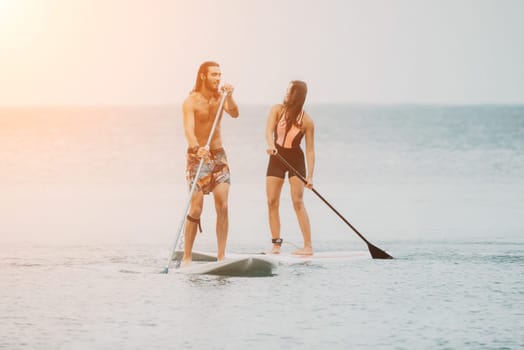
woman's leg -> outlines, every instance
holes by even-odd
[[[269,223],[272,239],[280,239],[280,225],[279,208],[280,196],[284,180],[285,179],[273,176],[266,176],[266,188],[268,211],[269,219]],[[280,252],[280,243],[273,243],[272,253],[276,254]]]
[[[290,184],[291,194],[294,210],[295,210],[300,228],[301,229],[304,241],[304,245],[303,249],[297,250],[292,254],[307,255],[312,255],[313,253],[311,238],[311,230],[309,218],[303,201],[304,185],[302,181],[296,176],[292,176],[289,180]]]

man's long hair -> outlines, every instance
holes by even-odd
[[[292,125],[301,126],[297,121],[297,119],[303,108],[305,101],[307,93],[307,85],[304,81],[296,80],[292,80],[291,83],[291,87],[289,93],[288,99],[284,104],[286,115],[286,133],[289,131]]]
[[[212,66],[220,67],[220,66],[217,62],[211,61],[206,61],[201,64],[198,71],[196,78],[195,84],[193,90],[190,92],[197,92],[201,91],[202,87],[203,81],[201,78],[201,73],[205,76],[207,76],[209,66],[210,67],[214,67]]]

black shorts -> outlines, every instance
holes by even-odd
[[[306,177],[306,172],[305,159],[304,154],[301,148],[284,148],[277,146],[277,150],[280,155],[293,167],[304,177]],[[271,176],[278,177],[284,179],[285,177],[285,173],[289,171],[288,177],[296,176],[293,172],[288,169],[276,156],[271,155],[269,161],[267,169],[266,176]]]

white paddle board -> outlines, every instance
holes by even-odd
[[[335,262],[353,260],[371,259],[371,254],[367,251],[332,251],[316,252],[312,255],[294,255],[290,253],[282,253],[278,254],[264,253],[247,254],[239,253],[228,253],[227,256],[231,258],[241,258],[249,256],[256,257],[266,257],[276,261],[282,264],[294,264],[308,262],[316,262],[320,263],[329,262]],[[193,251],[192,256],[193,261],[216,261],[216,254],[207,252]],[[183,253],[177,251],[176,255]]]
[[[360,260],[367,259],[371,259],[370,253],[367,251],[326,251],[322,252],[316,252],[312,255],[295,255],[290,253],[270,254],[267,255],[276,260],[282,264],[294,264],[307,263],[323,263],[338,262]]]
[[[204,262],[208,262],[217,261],[216,254],[216,253],[203,252],[197,251],[192,251],[192,261]],[[183,251],[175,251],[175,253],[172,258],[172,260],[181,259],[183,255]]]

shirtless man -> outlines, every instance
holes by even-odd
[[[186,219],[183,264],[189,264],[192,259],[192,249],[197,232],[197,226],[200,230],[200,219],[205,194],[213,193],[217,218],[216,224],[217,246],[217,260],[224,259],[228,232],[228,195],[230,183],[230,174],[226,154],[223,148],[220,130],[220,121],[218,122],[210,143],[209,150],[205,147],[223,94],[227,95],[224,105],[224,111],[234,118],[239,116],[238,107],[232,96],[234,88],[229,84],[224,84],[220,89],[221,71],[218,63],[209,61],[201,64],[196,79],[195,86],[183,104],[183,117],[185,136],[188,144],[186,177],[190,186],[195,178],[200,161],[203,157],[204,162],[191,203],[189,213]]]

